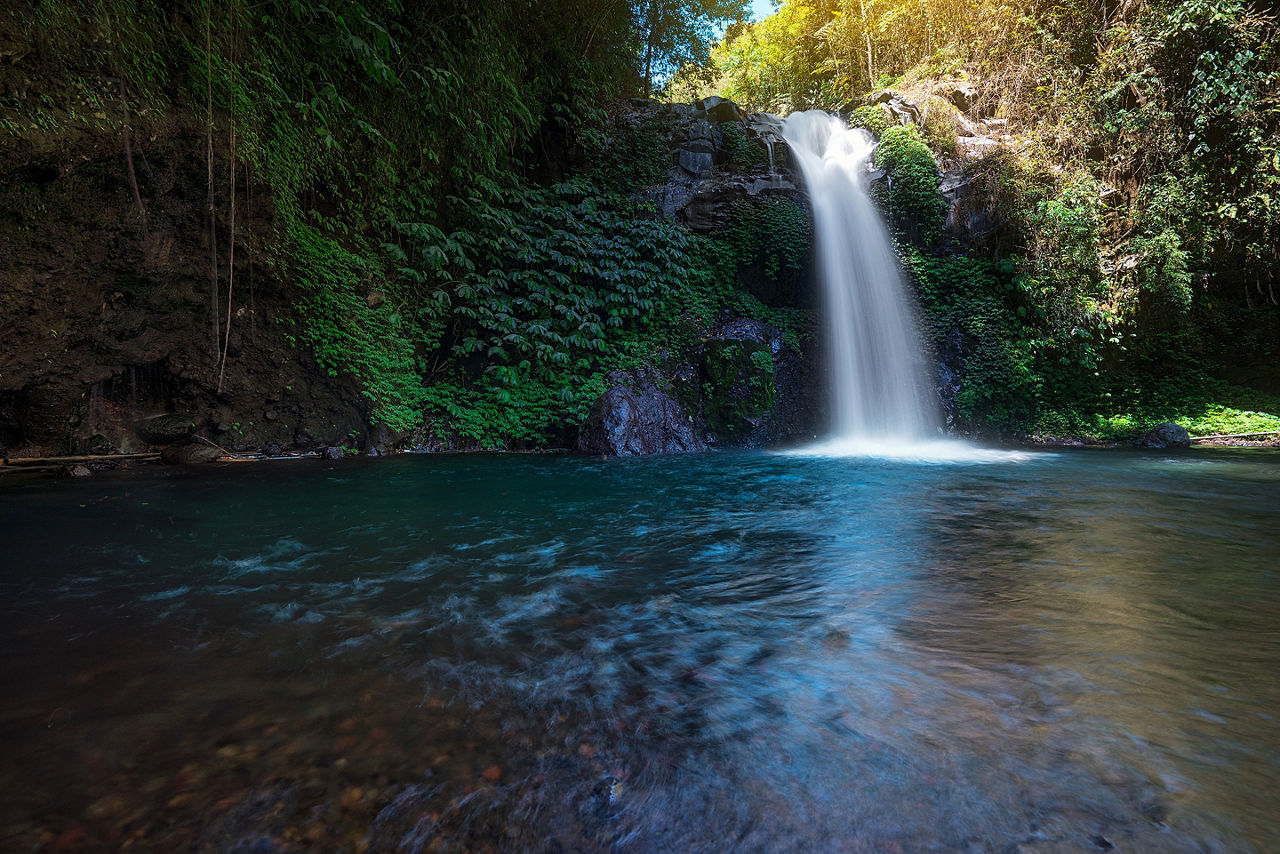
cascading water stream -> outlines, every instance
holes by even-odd
[[[818,273],[823,289],[832,418],[831,442],[855,452],[916,445],[938,439],[938,417],[929,397],[919,342],[903,281],[886,229],[863,185],[876,144],[865,131],[848,129],[841,120],[822,111],[791,114],[784,123],[784,136],[804,176],[814,212]]]

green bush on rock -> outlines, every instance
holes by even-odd
[[[703,355],[702,368],[704,376],[702,412],[708,428],[717,437],[729,439],[742,434],[751,428],[753,422],[773,408],[776,397],[774,364],[769,344],[756,341],[717,340],[707,342]]]
[[[915,125],[897,125],[884,131],[875,155],[875,165],[885,171],[890,179],[887,203],[889,220],[896,229],[926,243],[932,242],[940,235],[946,212],[946,204],[939,192],[940,173],[928,146]]]
[[[860,107],[851,112],[848,123],[851,128],[860,128],[869,132],[878,139],[882,137],[885,131],[898,123],[889,108],[883,104],[873,104]]]

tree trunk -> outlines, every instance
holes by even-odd
[[[652,79],[651,68],[656,26],[656,6],[657,0],[651,0],[648,9],[647,22],[646,45],[644,65],[645,84],[644,93],[646,98],[652,96]]]
[[[868,89],[873,89],[875,86],[875,79],[873,73],[873,64],[872,43],[866,10],[866,0],[859,0],[859,4],[866,45],[868,85]]]

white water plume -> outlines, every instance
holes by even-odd
[[[876,142],[866,131],[848,128],[841,119],[821,111],[792,113],[784,122],[783,135],[803,175],[813,210],[818,273],[824,297],[827,368],[832,414],[829,437],[792,453],[817,456],[862,456],[928,462],[991,462],[1021,460],[1027,455],[980,448],[941,436],[938,407],[929,384],[909,297],[886,228],[865,187]]]
[[[864,130],[850,129],[839,119],[820,110],[794,113],[784,121],[784,136],[803,174],[814,212],[819,277],[823,290],[832,417],[832,440],[843,444],[912,445],[939,438],[936,408],[930,401],[918,337],[897,260],[879,214],[863,186],[876,143]]]

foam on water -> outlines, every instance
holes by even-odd
[[[789,456],[834,458],[855,457],[933,464],[962,464],[1021,463],[1031,460],[1035,456],[1032,452],[986,448],[958,440],[942,439],[915,441],[838,436],[808,445],[777,452]]]

